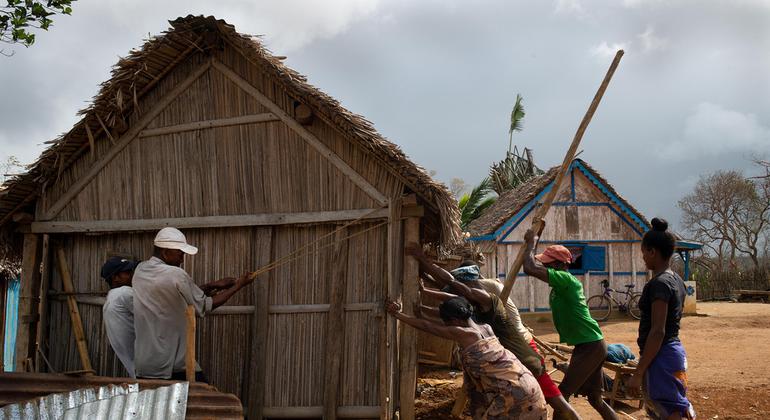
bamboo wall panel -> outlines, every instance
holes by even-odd
[[[311,406],[323,405],[324,369],[327,313],[302,313],[300,314],[278,314],[270,315],[266,365],[267,369],[265,405],[275,407]]]
[[[70,166],[62,170],[58,177],[57,182],[47,185],[45,192],[36,209],[37,214],[40,214],[58,198],[68,190],[70,186],[87,172],[94,161],[105,154],[113,144],[105,134],[96,135],[95,148],[92,155],[90,150],[84,154]],[[178,84],[209,59],[202,54],[196,53],[182,61],[161,80],[157,84],[157,85],[141,98],[138,99],[139,107],[134,109],[127,121],[130,126],[141,117],[142,113],[150,108]]]
[[[379,337],[377,333],[381,320],[376,311],[350,311],[345,313],[345,326],[344,355],[342,364],[341,385],[339,396],[340,404],[348,406],[374,406],[379,405],[378,398],[379,375],[383,374],[379,369]],[[382,311],[377,311],[382,315]]]

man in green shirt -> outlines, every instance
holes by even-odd
[[[566,399],[579,391],[587,396],[592,407],[597,410],[603,419],[617,419],[617,415],[610,406],[606,404],[602,398],[602,366],[607,354],[607,347],[598,324],[590,315],[581,282],[567,271],[572,258],[568,249],[560,245],[552,245],[546,248],[542,254],[534,255],[538,238],[530,228],[525,234],[524,239],[527,250],[523,266],[524,273],[547,283],[551,288],[549,300],[552,313],[553,322],[562,342],[574,346],[568,369],[559,388]]]

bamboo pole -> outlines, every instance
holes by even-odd
[[[94,373],[88,352],[87,344],[82,322],[76,300],[74,294],[66,296],[69,309],[69,313],[79,355],[83,369],[87,376]],[[63,248],[57,248],[57,255],[58,269],[65,292],[70,293],[74,293],[74,289],[65,253]]]
[[[544,219],[559,190],[565,176],[575,156],[586,129],[591,120],[624,53],[623,50],[619,50],[616,55],[579,126],[551,188],[544,200],[541,206],[537,208],[533,218],[532,228],[538,236],[541,234],[545,225]],[[516,257],[506,276],[504,287],[500,297],[503,301],[507,300],[514,284],[518,273],[522,266],[526,252],[526,245],[522,244]]]
[[[186,344],[185,363],[186,377],[187,381],[191,383],[195,382],[195,344],[196,316],[194,306],[189,304],[186,309]]]
[[[400,383],[399,387],[400,399],[400,408],[399,412],[401,420],[413,420],[415,416],[415,403],[417,351],[417,334],[414,328],[402,328],[400,332]],[[419,293],[417,279],[419,275],[419,268],[418,261],[412,256],[403,260],[402,299],[404,312],[411,315],[415,304],[419,302]],[[416,217],[409,217],[404,220],[404,244],[419,243],[420,237],[420,219]],[[409,197],[416,205],[416,196]],[[410,202],[405,199],[405,204]]]
[[[32,350],[35,346],[36,335],[35,331],[37,315],[39,293],[41,250],[42,246],[41,235],[25,234],[23,244],[21,283],[18,310],[18,325],[16,343],[16,371],[24,372],[34,370],[28,364],[30,357],[34,357]]]
[[[347,230],[340,230],[335,236],[336,247],[335,248],[330,281],[330,301],[326,337],[327,343],[326,354],[324,392],[324,412],[323,419],[328,420],[333,420],[337,418],[337,405],[340,382],[342,358],[344,350],[345,331],[344,308],[345,292],[347,288],[348,242],[344,237]]]

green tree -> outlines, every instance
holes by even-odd
[[[509,135],[509,143],[508,154],[512,153],[512,136],[514,132],[521,131],[523,128],[523,119],[525,115],[525,112],[522,101],[523,99],[521,95],[517,94],[515,103],[511,112],[510,118]]]
[[[19,43],[27,47],[31,46],[35,41],[35,35],[31,29],[41,29],[47,31],[53,22],[51,17],[56,14],[70,15],[72,11],[71,5],[74,0],[49,0],[43,1],[21,0],[6,0],[6,6],[0,8],[0,42],[13,44]]]
[[[476,219],[490,206],[495,203],[497,196],[490,196],[492,190],[489,178],[485,178],[469,193],[464,194],[460,199],[458,205],[461,212],[461,227],[465,232],[472,221]]]

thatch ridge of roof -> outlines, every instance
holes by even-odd
[[[347,110],[336,100],[308,83],[306,77],[284,65],[281,57],[274,56],[263,46],[258,37],[238,33],[233,26],[212,16],[189,16],[170,21],[171,28],[159,35],[150,38],[138,49],[132,50],[113,67],[110,79],[102,83],[99,92],[88,107],[77,113],[83,117],[70,131],[47,143],[51,144],[29,168],[26,173],[11,179],[4,184],[5,189],[0,197],[0,225],[29,198],[37,195],[45,183],[53,182],[61,172],[89,148],[89,138],[105,128],[119,132],[125,128],[126,114],[139,111],[137,97],[148,91],[187,54],[195,50],[203,51],[226,42],[238,49],[253,64],[260,66],[293,96],[310,106],[326,121],[388,167],[394,174],[402,179],[410,190],[418,194],[439,217],[440,245],[450,247],[462,242],[457,204],[446,186],[433,180],[424,169],[413,163],[399,147],[379,134],[368,120]]]
[[[467,229],[472,237],[480,237],[494,234],[501,226],[532,200],[549,184],[554,180],[561,165],[551,168],[542,175],[534,177],[512,190],[503,193],[494,204],[487,209],[480,217],[472,222]],[[648,229],[650,226],[649,222],[640,212],[624,199],[600,173],[581,159],[575,159],[615,196],[625,206],[641,220]]]

